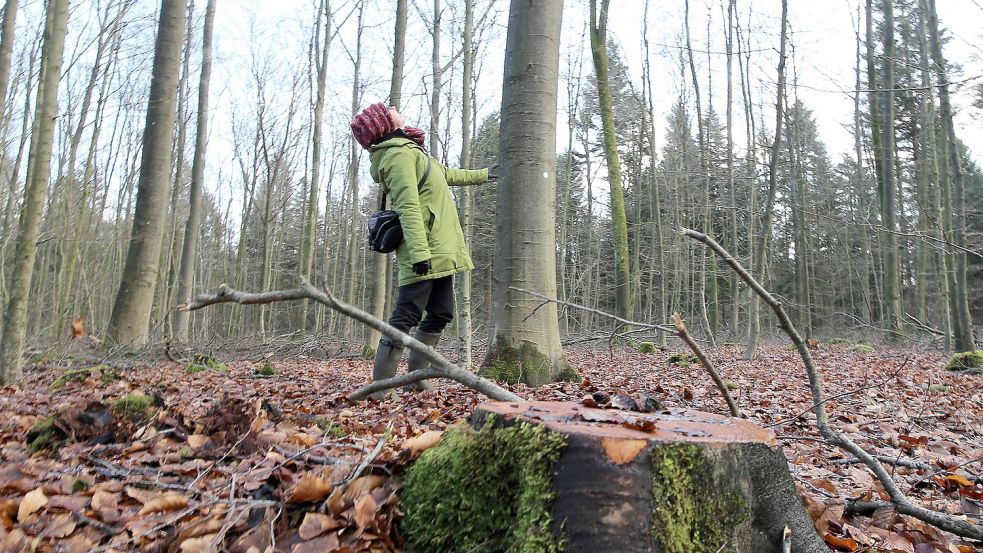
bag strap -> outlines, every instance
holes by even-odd
[[[423,148],[416,146],[413,147],[419,150],[425,154],[427,161],[427,165],[423,175],[417,186],[418,193],[421,191],[429,176],[431,169],[431,159],[428,153]],[[385,187],[382,187],[382,192],[380,206],[380,211],[386,210],[386,196]]]

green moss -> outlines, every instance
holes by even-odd
[[[726,484],[714,481],[709,463],[704,458],[700,447],[690,444],[667,444],[654,448],[651,459],[653,470],[653,505],[651,531],[652,538],[657,541],[663,553],[690,553],[700,551],[720,551],[725,546],[733,528],[748,518],[748,507],[742,495],[736,491],[726,489]]]
[[[228,370],[226,366],[211,356],[204,354],[195,354],[192,358],[192,362],[186,367],[185,372],[189,374],[194,374],[210,370],[214,371],[225,372]]]
[[[320,428],[324,435],[329,435],[340,438],[348,435],[347,431],[344,427],[333,422],[322,416],[316,416],[313,422]]]
[[[945,366],[945,369],[951,371],[969,371],[970,373],[977,374],[983,372],[983,350],[971,351],[953,354]]]
[[[854,346],[853,351],[863,354],[868,354],[873,353],[874,349],[871,345],[864,343],[859,343]]]
[[[942,392],[940,393],[948,392],[949,390],[948,386],[940,384],[931,384],[933,385],[928,385],[924,387],[925,391],[930,392]]]
[[[554,496],[552,489],[553,468],[566,446],[566,437],[536,425],[524,423],[502,427],[488,421],[477,431],[467,428],[449,430],[440,443],[425,452],[407,473],[400,505],[405,514],[401,521],[401,532],[406,538],[406,552],[452,551],[540,553],[562,551],[562,541],[550,532],[552,520],[550,509]]]
[[[693,354],[684,352],[685,353],[677,353],[665,358],[668,363],[676,365],[680,367],[686,367],[699,361]]]
[[[363,344],[363,348],[361,354],[363,359],[373,359],[376,354],[375,348]]]
[[[85,382],[91,374],[92,369],[87,368],[83,369],[70,369],[65,371],[55,380],[49,385],[49,390],[57,390],[63,388],[70,382]]]
[[[265,362],[261,367],[256,370],[256,375],[261,376],[267,377],[277,375],[277,370],[269,362]]]
[[[77,478],[73,481],[71,490],[73,494],[81,493],[86,490],[92,485],[87,481],[81,478]]]
[[[638,352],[644,354],[654,353],[658,351],[658,348],[655,343],[651,342],[640,342],[638,346]]]
[[[99,365],[93,368],[101,372],[99,377],[100,381],[103,385],[108,385],[118,381],[121,379],[120,375],[112,368],[106,365]]]
[[[831,338],[826,340],[827,345],[838,345],[848,343],[848,340],[847,340],[843,338],[834,337],[836,338]]]
[[[155,410],[153,404],[153,398],[147,395],[132,393],[119,399],[112,404],[113,409],[118,415],[127,419],[133,422],[140,422],[154,415]]]
[[[731,391],[739,389],[739,385],[733,382],[729,381],[724,381],[724,385],[727,390],[731,390]]]
[[[481,370],[480,375],[500,382],[513,383],[521,382],[531,386],[537,386],[548,383],[560,381],[580,382],[581,377],[577,371],[563,359],[561,367],[555,367],[553,362],[539,351],[537,347],[531,342],[523,340],[518,348],[509,345],[503,336],[499,335],[497,339],[493,357]]]
[[[26,441],[31,451],[36,452],[46,449],[55,449],[64,439],[55,424],[58,416],[53,414],[43,419],[38,421],[28,432]]]

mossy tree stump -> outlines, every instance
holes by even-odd
[[[800,553],[828,552],[806,514],[773,433],[747,421],[687,410],[669,410],[651,414],[595,409],[572,403],[538,402],[496,402],[479,404],[469,427],[452,430],[409,469],[403,499],[403,531],[409,551],[524,551],[693,553],[721,551],[745,553],[781,552],[785,526],[791,530],[793,552]]]

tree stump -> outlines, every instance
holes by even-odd
[[[540,402],[491,402],[479,404],[468,426],[447,431],[440,444],[426,451],[407,473],[402,508],[405,514],[401,526],[409,551],[523,551],[695,553],[707,552],[780,553],[786,526],[790,529],[793,553],[829,552],[815,531],[790,478],[786,460],[772,432],[747,421],[697,411],[672,409],[650,414],[590,408],[574,403]]]

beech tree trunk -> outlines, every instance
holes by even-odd
[[[496,248],[494,258],[493,318],[488,353],[482,370],[483,374],[499,380],[518,381],[538,385],[564,378],[577,378],[567,363],[560,342],[557,307],[552,303],[541,307],[540,300],[509,288],[515,286],[556,298],[555,188],[556,184],[556,121],[560,31],[563,4],[550,0],[512,0],[510,8],[506,44],[500,131],[500,180],[497,186]]]
[[[189,194],[189,214],[185,230],[177,286],[177,301],[182,303],[190,298],[194,283],[194,276],[200,232],[205,158],[207,144],[208,102],[211,67],[212,37],[216,0],[207,0],[202,47],[202,64],[199,84],[195,149]],[[173,338],[180,343],[188,340],[189,313],[176,309],[173,313],[172,326]]]
[[[166,229],[166,211],[170,181],[171,153],[171,140],[176,117],[176,102],[186,6],[183,0],[162,0],[145,128],[143,136],[143,150],[132,231],[121,281],[112,312],[107,337],[110,342],[131,347],[143,347],[148,341],[151,310],[158,275],[162,242]]]
[[[622,553],[694,553],[698,552],[781,553],[786,526],[791,532],[791,550],[797,553],[829,553],[804,509],[773,433],[745,420],[688,410],[664,411],[654,414],[588,408],[574,403],[540,402],[489,402],[478,405],[470,425],[486,435],[475,447],[491,448],[481,452],[491,459],[519,454],[513,447],[486,434],[523,427],[531,439],[542,439],[544,429],[553,459],[531,470],[548,476],[548,483],[524,480],[524,475],[501,474],[493,480],[516,477],[518,504],[529,486],[547,499],[538,504],[524,503],[521,510],[507,496],[498,500],[494,513],[515,517],[514,526],[549,523],[547,536],[537,533],[510,536],[525,542],[509,544],[509,550],[523,550],[533,538],[537,544],[559,539],[568,553],[610,551]],[[471,452],[454,449],[467,440],[445,438],[409,469],[406,493],[411,499],[407,516],[414,522],[427,514],[413,511],[416,505],[427,505],[427,492],[416,487],[421,480],[413,471],[441,471],[453,478],[454,456]],[[468,486],[472,497],[481,498],[490,479],[480,471],[503,471],[495,461],[474,467],[478,474],[462,475],[467,481],[444,480],[442,487]],[[455,512],[465,530],[478,535],[480,525],[466,522],[483,516],[483,506],[472,501],[457,503],[452,494],[441,503]],[[419,543],[418,536],[408,535],[408,542]],[[433,535],[442,535],[442,528],[433,528]]]
[[[3,335],[0,344],[0,384],[20,382],[22,378],[22,357],[25,345],[27,328],[26,321],[30,287],[32,279],[42,212],[48,187],[59,83],[61,74],[68,15],[68,0],[50,0],[47,9],[38,88],[28,165],[26,190],[18,227],[9,300],[4,314]],[[12,39],[5,27],[3,37]]]

